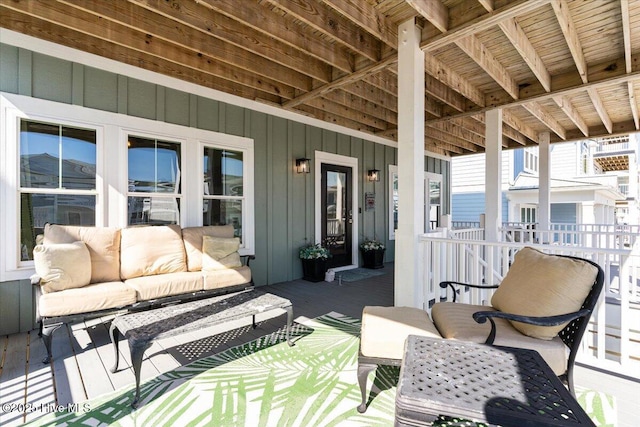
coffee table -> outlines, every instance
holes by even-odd
[[[293,318],[292,304],[288,299],[253,289],[236,293],[223,295],[144,311],[136,312],[117,317],[111,322],[110,335],[115,351],[115,362],[111,372],[116,372],[118,368],[119,356],[119,346],[118,333],[122,334],[128,341],[136,383],[136,394],[131,406],[136,409],[140,395],[140,372],[144,351],[149,348],[154,341],[169,337],[251,316],[253,328],[256,326],[255,318],[257,314],[265,313],[278,309],[286,310],[287,317],[285,331],[285,336],[289,346],[293,345],[290,336],[290,330]]]
[[[534,350],[495,346],[452,340],[440,339],[410,335],[407,340],[397,389],[395,426],[428,426],[441,415],[483,422],[491,425],[518,426],[594,426],[593,422],[539,354]]]

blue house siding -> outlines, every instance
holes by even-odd
[[[470,221],[475,222],[479,221],[481,214],[485,213],[485,192],[475,192],[473,193],[460,193],[452,195],[452,221],[457,221],[466,222]],[[508,200],[505,193],[502,193],[501,198],[502,218],[505,222],[508,211]]]
[[[0,91],[191,127],[254,139],[255,247],[256,260],[251,263],[256,286],[302,278],[302,268],[296,251],[306,242],[315,241],[314,192],[314,179],[295,174],[292,166],[293,158],[312,157],[316,150],[357,158],[359,167],[358,198],[362,205],[365,192],[376,192],[376,209],[359,213],[359,229],[354,231],[354,240],[370,236],[386,237],[389,226],[388,209],[388,166],[397,164],[397,149],[393,147],[227,103],[190,93],[0,43]],[[0,283],[0,335],[31,329],[34,320],[33,302],[27,280]],[[426,157],[424,171],[443,174],[443,198],[442,213],[450,213],[450,161]],[[372,168],[382,170],[382,180],[373,183],[366,180],[366,170]],[[394,260],[394,245],[387,241],[386,261]]]
[[[524,149],[514,149],[513,152],[513,173],[511,179],[515,180],[518,175],[524,170]]]

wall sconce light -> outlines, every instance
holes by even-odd
[[[310,159],[304,158],[298,158],[295,163],[296,165],[296,169],[297,173],[310,173]]]
[[[368,180],[372,182],[376,182],[380,181],[380,171],[376,169],[370,169],[372,170],[368,170]]]

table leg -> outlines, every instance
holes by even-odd
[[[286,339],[289,346],[293,346],[294,344],[291,340],[290,336],[291,328],[293,320],[293,313],[292,306],[290,306],[285,308],[287,313],[286,327],[285,329]]]
[[[252,325],[253,329],[256,329],[257,327],[256,320],[256,316],[254,315],[256,314],[252,315]]]
[[[136,390],[134,399],[131,405],[132,409],[136,409],[139,402],[140,394],[140,375],[141,367],[144,351],[149,348],[151,344],[150,342],[136,343],[130,343],[130,349],[131,355],[132,365],[134,372],[136,384]]]
[[[113,373],[117,372],[119,361],[119,338],[118,340],[119,331],[115,325],[111,323],[109,334],[113,345],[114,351],[114,359],[115,361],[113,367],[109,370]]]

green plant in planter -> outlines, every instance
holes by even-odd
[[[302,260],[303,272],[303,279],[314,282],[319,282],[324,280],[327,269],[327,261],[331,256],[329,249],[319,244],[309,244],[302,247],[299,252],[299,256]]]
[[[299,257],[302,259],[324,259],[324,260],[328,259],[331,255],[330,251],[326,248],[317,243],[318,244],[309,244],[302,247],[299,252]]]
[[[384,259],[385,245],[381,242],[377,240],[373,239],[367,239],[358,245],[362,253],[363,263],[363,267],[373,269],[383,268],[384,267],[383,263]]]

